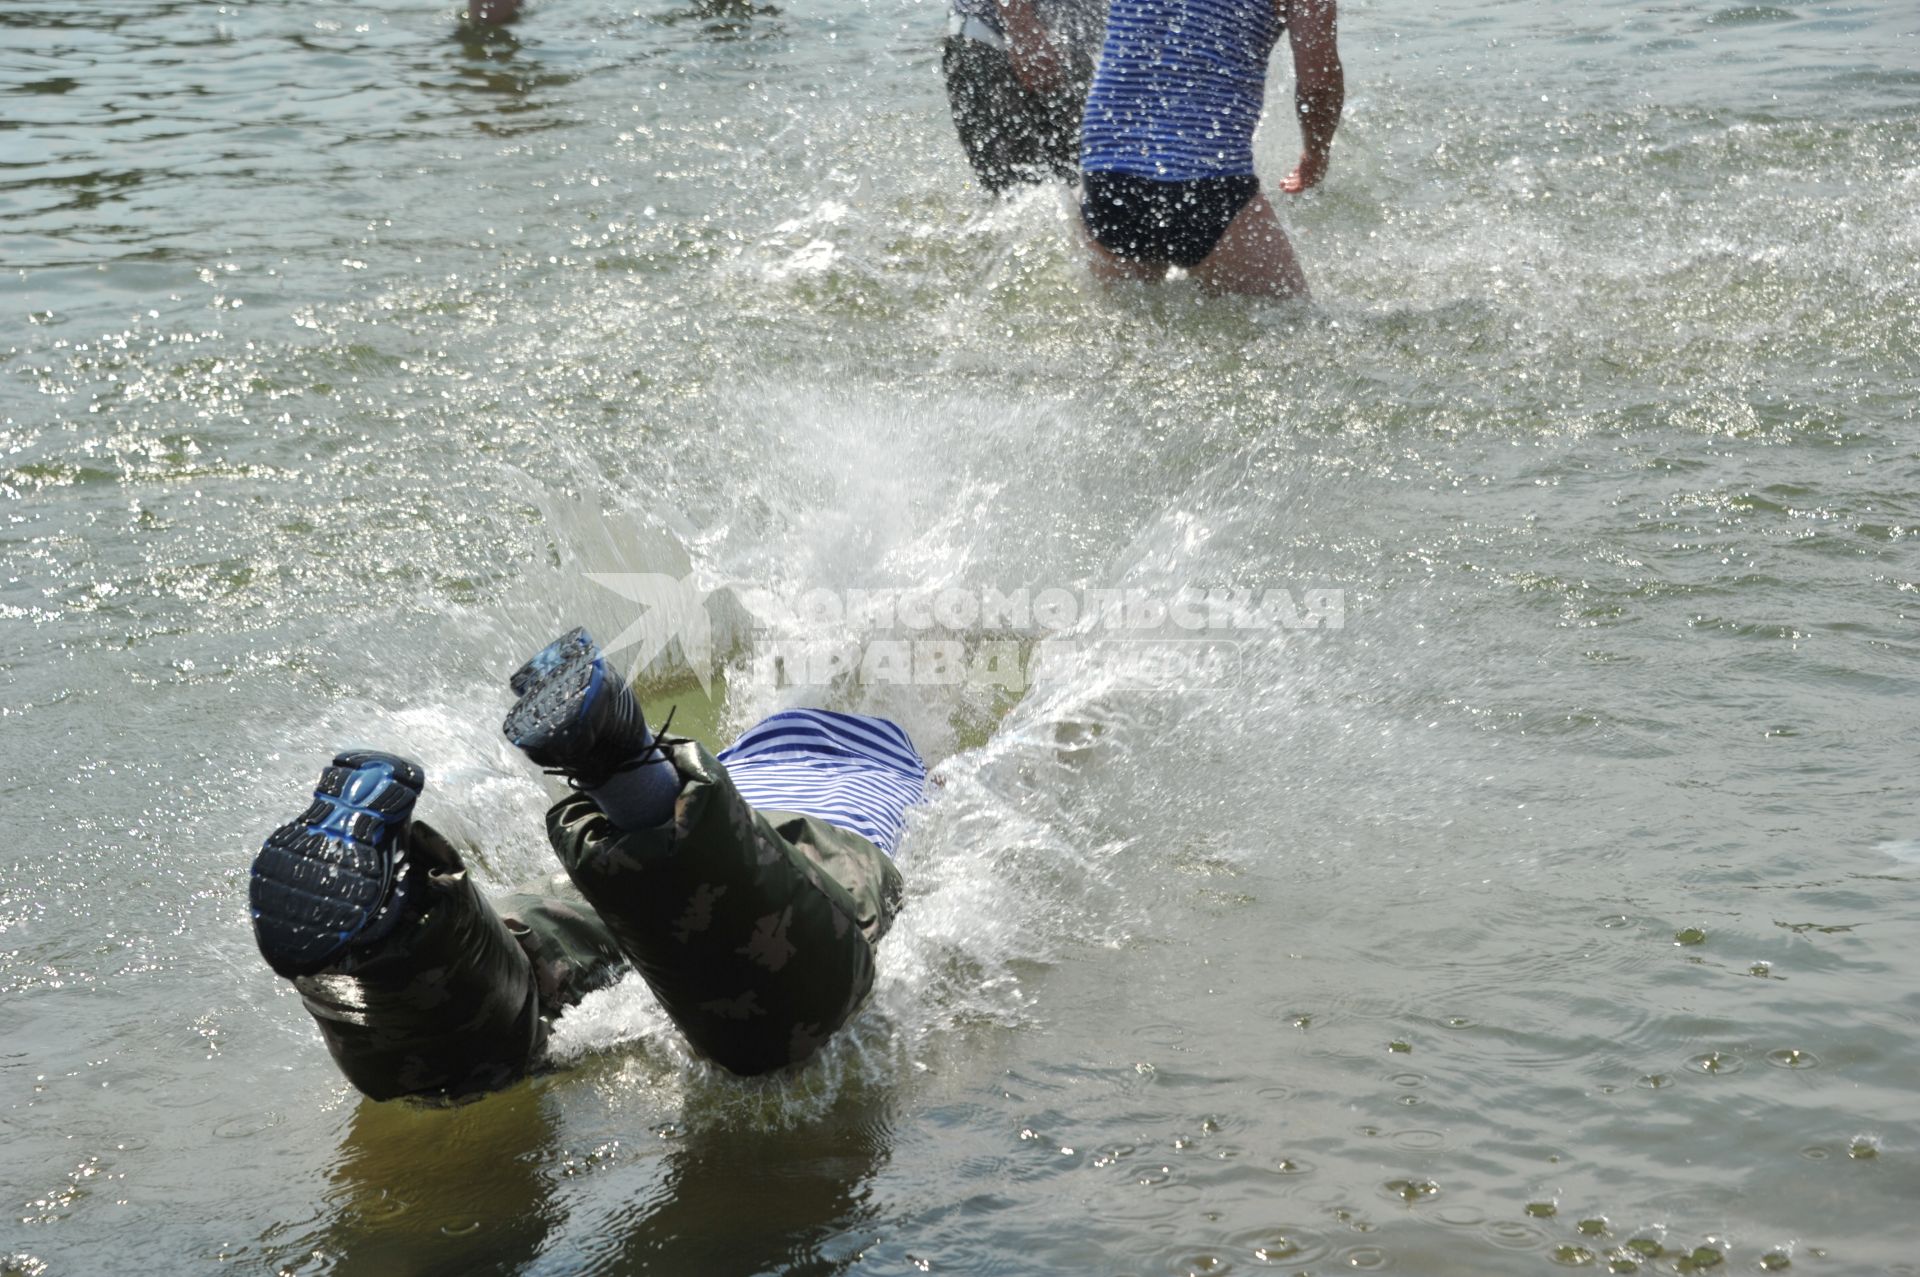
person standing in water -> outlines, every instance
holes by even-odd
[[[476,26],[493,26],[506,24],[517,18],[521,5],[521,0],[468,0],[467,12],[469,21]]]
[[[509,679],[516,700],[502,729],[531,762],[567,779],[574,792],[548,810],[546,832],[564,870],[492,901],[480,894],[454,846],[413,812],[426,784],[423,769],[399,755],[357,750],[333,757],[304,812],[269,835],[252,863],[249,893],[254,937],[270,968],[293,983],[347,1080],[370,1098],[456,1099],[501,1088],[542,1067],[550,1024],[587,993],[636,968],[698,1056],[745,1076],[802,1064],[862,1007],[875,981],[876,949],[902,903],[902,880],[892,861],[910,807],[923,798],[926,768],[902,728],[884,719],[801,708],[767,717],[716,757],[692,741],[654,736],[630,690],[583,630],[574,629],[540,651]]]
[[[1324,178],[1344,99],[1344,75],[1338,52],[1336,0],[1114,0],[1082,127],[1082,219],[1096,277],[1106,282],[1162,280],[1169,266],[1179,266],[1213,291],[1280,297],[1306,295],[1307,282],[1270,202],[1261,194],[1253,163],[1252,138],[1262,110],[1268,61],[1283,29],[1289,33],[1296,79],[1295,102],[1304,142],[1299,162],[1280,187],[1291,195],[1307,190]]]
[[[980,185],[991,195],[1001,195],[1020,183],[1072,182],[1077,174],[1081,115],[1100,42],[1105,0],[951,0],[949,31],[943,50],[943,72],[956,131]]]

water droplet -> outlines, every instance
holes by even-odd
[[[1707,935],[1705,931],[1696,927],[1689,927],[1676,932],[1674,937],[1676,945],[1689,946],[1702,944],[1706,941]]]
[[[1386,1182],[1383,1186],[1387,1192],[1409,1203],[1429,1199],[1439,1194],[1440,1188],[1438,1184],[1429,1180],[1397,1179]]]
[[[1878,1141],[1875,1137],[1865,1135],[1855,1136],[1848,1146],[1848,1157],[1854,1160],[1872,1160],[1877,1158],[1879,1150]]]
[[[1388,1046],[1389,1052],[1400,1053],[1411,1053],[1413,1049],[1412,1045],[1404,1041],[1397,1040],[1389,1042]]]
[[[1816,1067],[1819,1061],[1813,1053],[1795,1048],[1780,1048],[1768,1053],[1766,1057],[1769,1063],[1778,1067],[1801,1069]]]
[[[1671,1085],[1672,1080],[1668,1075],[1660,1074],[1649,1074],[1638,1078],[1635,1085],[1643,1089],[1655,1090],[1664,1088]]]
[[[1584,1246],[1574,1245],[1559,1245],[1552,1253],[1553,1262],[1566,1266],[1584,1266],[1592,1264],[1596,1258],[1594,1252]]]
[[[1760,1267],[1766,1271],[1778,1271],[1787,1269],[1791,1267],[1791,1258],[1785,1252],[1776,1250],[1764,1254],[1759,1261]]]
[[[1605,1235],[1608,1231],[1606,1218],[1602,1217],[1590,1217],[1578,1221],[1576,1228],[1583,1236],[1596,1237]]]
[[[1710,1076],[1728,1075],[1737,1073],[1743,1070],[1745,1065],[1742,1059],[1729,1053],[1717,1051],[1711,1051],[1688,1061],[1688,1069]]]
[[[1557,1215],[1557,1205],[1549,1201],[1528,1202],[1524,1208],[1526,1215],[1535,1218],[1550,1218]]]
[[[1253,1252],[1256,1259],[1264,1263],[1277,1263],[1300,1255],[1304,1249],[1303,1245],[1294,1238],[1284,1235],[1278,1235],[1255,1247]]]

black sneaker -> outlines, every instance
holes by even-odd
[[[536,764],[561,773],[581,787],[594,788],[645,752],[650,740],[642,711],[624,679],[611,670],[587,630],[575,627],[536,654],[510,677],[510,686],[519,698],[503,722],[504,735]]]
[[[283,977],[320,971],[349,946],[371,944],[391,931],[404,914],[412,889],[406,831],[425,780],[421,767],[405,758],[371,751],[341,753],[322,773],[311,804],[301,816],[270,834],[252,864],[250,898],[256,940],[269,965]]]

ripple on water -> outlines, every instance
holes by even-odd
[[[1387,1198],[1409,1205],[1431,1200],[1439,1196],[1442,1190],[1439,1184],[1433,1180],[1418,1178],[1399,1178],[1387,1181],[1381,1185],[1382,1192]]]
[[[1547,1233],[1538,1227],[1519,1220],[1494,1220],[1487,1223],[1481,1230],[1482,1235],[1493,1244],[1503,1249],[1520,1250],[1535,1249],[1546,1245],[1550,1239]]]
[[[1686,1066],[1689,1071],[1708,1076],[1732,1075],[1744,1071],[1747,1062],[1740,1056],[1728,1051],[1712,1050],[1689,1059]]]
[[[1765,1057],[1768,1063],[1776,1067],[1791,1069],[1809,1069],[1818,1067],[1820,1061],[1814,1053],[1797,1048],[1785,1047],[1769,1051]]]
[[[1739,5],[1719,10],[1706,20],[1711,26],[1747,26],[1798,21],[1800,15],[1791,10],[1769,5]]]
[[[1486,1213],[1478,1207],[1465,1203],[1449,1203],[1437,1207],[1428,1213],[1428,1217],[1439,1223],[1450,1227],[1463,1228],[1477,1227],[1486,1221]]]
[[[237,1115],[223,1119],[212,1128],[212,1134],[218,1139],[245,1139],[280,1125],[286,1120],[283,1113],[269,1110],[255,1113]]]
[[[1330,1252],[1331,1244],[1327,1237],[1313,1229],[1285,1224],[1277,1224],[1249,1229],[1232,1235],[1228,1240],[1228,1250],[1235,1254],[1244,1254],[1253,1265],[1297,1267],[1312,1264]]]
[[[1447,1142],[1445,1134],[1435,1130],[1417,1128],[1394,1132],[1389,1135],[1389,1141],[1395,1146],[1404,1150],[1421,1151],[1442,1148]]]

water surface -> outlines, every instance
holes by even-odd
[[[1913,1272],[1920,1177],[1920,855],[1915,854],[1920,325],[1920,25],[1907,5],[1345,5],[1349,106],[1325,189],[1282,210],[1318,296],[1307,309],[1089,286],[1055,193],[989,206],[968,180],[936,73],[941,8],[896,0],[785,7],[538,0],[511,34],[462,34],[449,4],[15,0],[0,11],[0,1147],[0,1272],[1045,1273],[1714,1271]],[[1229,685],[1129,691],[1106,648],[1013,704],[985,688],[862,686],[821,695],[904,720],[947,781],[901,851],[911,890],[873,1007],[815,1066],[776,1086],[743,1084],[697,1067],[637,984],[595,997],[560,1026],[572,1068],[451,1112],[363,1104],[339,1080],[296,1000],[260,964],[245,921],[246,862],[336,747],[375,742],[427,763],[429,815],[467,840],[490,887],[542,872],[544,783],[499,740],[506,670],[565,623],[619,632],[633,608],[586,573],[669,567],[764,612],[811,589],[1343,589],[1344,629],[1236,634],[1245,662]],[[697,721],[721,737],[793,696],[739,665]],[[1298,149],[1279,110],[1256,142],[1270,178]],[[804,635],[826,645],[873,638],[853,622]]]

